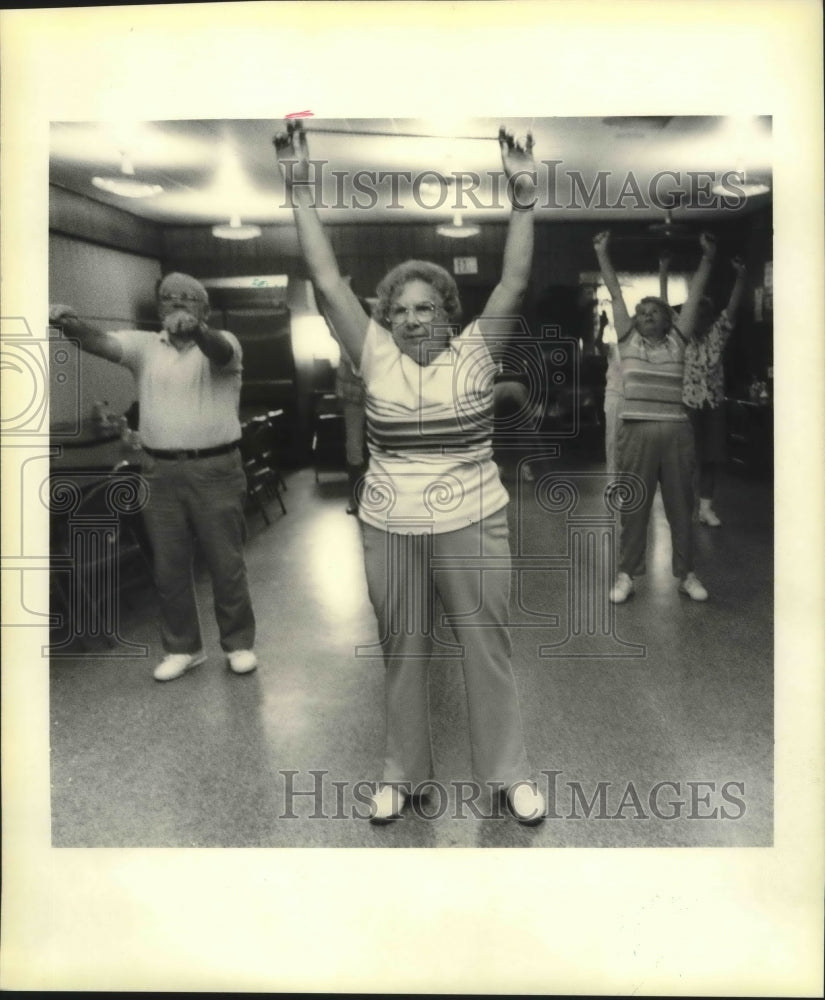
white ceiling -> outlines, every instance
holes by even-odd
[[[539,216],[548,219],[663,219],[668,198],[694,190],[693,205],[674,208],[673,220],[709,218],[724,213],[719,197],[710,196],[708,178],[692,181],[688,171],[707,171],[719,180],[726,171],[746,169],[749,177],[771,182],[770,119],[762,118],[682,117],[479,119],[448,121],[432,119],[305,119],[311,158],[324,161],[324,196],[335,221],[448,220],[453,212],[457,172],[475,171],[482,180],[475,192],[482,208],[475,208],[468,194],[462,198],[467,221],[501,216],[490,175],[501,167],[496,134],[502,123],[518,137],[530,130],[534,136],[536,161],[561,161],[554,167],[539,164]],[[158,223],[179,225],[223,223],[237,212],[245,223],[268,224],[291,221],[271,141],[284,122],[269,120],[202,120],[194,121],[53,123],[51,130],[50,182]],[[362,187],[377,192],[377,203],[368,210],[352,206],[353,196],[363,205],[371,200],[368,194],[352,192],[353,171],[409,172],[412,178],[431,170],[453,179],[441,207],[439,188],[421,187],[417,205],[408,180],[398,179],[398,207],[392,208],[392,180],[374,181],[362,174]],[[90,183],[93,175],[118,175],[124,154],[131,160],[137,178],[162,185],[163,192],[147,199],[125,199],[100,191]],[[602,170],[607,172],[606,201],[586,207],[571,175],[579,175],[589,190]],[[745,211],[764,204],[769,194],[747,200]],[[661,171],[669,172],[651,187],[653,178]],[[556,177],[555,204],[549,184]],[[334,177],[332,171],[349,172],[349,177]],[[623,205],[615,205],[623,192]]]

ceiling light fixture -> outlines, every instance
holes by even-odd
[[[458,212],[454,214],[452,223],[439,225],[436,230],[439,235],[451,238],[467,238],[477,235],[480,231],[480,227],[474,224],[466,225],[463,220],[462,215]]]
[[[99,189],[120,197],[131,198],[145,198],[155,196],[161,193],[164,189],[159,184],[143,182],[136,178],[133,164],[126,154],[122,152],[120,174],[115,176],[92,176],[92,184]]]
[[[212,229],[212,234],[217,238],[235,240],[246,240],[256,238],[261,236],[261,228],[254,224],[242,224],[238,214],[233,214],[228,224],[223,224],[215,225]]]
[[[647,228],[650,232],[667,239],[680,234],[690,232],[690,227],[680,222],[674,222],[671,209],[665,210],[665,218],[664,222],[651,223]]]
[[[721,181],[714,185],[711,190],[713,194],[731,197],[735,196],[746,198],[769,193],[771,189],[769,185],[757,179],[748,179],[747,171],[740,169],[725,175],[726,181]]]

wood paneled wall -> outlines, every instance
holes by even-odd
[[[393,265],[413,257],[437,262],[452,272],[453,256],[475,256],[478,260],[478,275],[457,277],[460,286],[491,286],[499,276],[507,224],[503,222],[484,223],[478,236],[455,241],[438,236],[433,224],[335,224],[326,226],[343,273],[350,274],[357,293],[371,296],[378,281]],[[204,277],[279,273],[307,277],[293,226],[267,226],[259,239],[248,241],[227,241],[214,238],[209,227],[164,227],[162,258],[164,270],[179,269]],[[580,272],[596,269],[591,239],[605,223],[541,222],[537,224],[532,284],[537,291],[548,286],[578,286]],[[637,224],[618,223],[611,227],[616,239],[617,265],[626,270],[656,270],[659,242]],[[746,248],[752,231],[760,220],[764,229],[765,213],[744,216],[740,213],[714,226],[723,252]],[[674,269],[684,266],[692,270],[698,257],[698,241],[688,240],[675,243]]]
[[[468,314],[483,301],[499,277],[507,222],[483,223],[479,236],[455,241],[438,236],[433,224],[331,224],[327,228],[343,273],[351,275],[353,288],[361,295],[372,295],[378,282],[392,265],[413,257],[437,262],[452,272],[454,256],[475,256],[478,261],[478,275],[456,277]],[[163,231],[163,269],[180,269],[205,277],[277,273],[307,277],[293,226],[268,226],[260,239],[239,243],[215,239],[208,227],[166,227]],[[562,322],[570,313],[582,272],[597,270],[591,239],[605,222],[538,222],[531,283],[524,306],[525,317],[534,331],[544,323]],[[752,280],[761,284],[765,261],[772,260],[772,216],[770,207],[754,212],[732,212],[711,227],[719,242],[719,263],[714,271],[709,291],[720,310],[726,301],[733,278],[726,261],[735,254],[745,255]],[[754,321],[752,286],[746,297],[729,353],[732,379],[739,382],[752,374],[762,373],[772,362],[772,316]],[[619,222],[610,225],[614,238],[614,262],[621,271],[656,272],[661,240],[650,233],[646,224]],[[698,237],[690,236],[672,242],[672,270],[693,272],[699,260]]]
[[[119,249],[160,260],[162,246],[160,226],[108,205],[103,204],[55,185],[49,185],[49,227],[50,231],[101,245]]]
[[[307,275],[294,226],[264,226],[261,238],[249,241],[229,241],[213,238],[210,226],[161,226],[140,220],[126,213],[52,187],[50,222],[53,231],[156,258],[163,273],[178,269],[201,278],[226,277],[276,273],[304,279]],[[389,268],[406,259],[421,258],[439,263],[452,273],[454,256],[477,257],[478,274],[457,277],[467,313],[475,312],[499,278],[507,222],[483,223],[479,236],[454,241],[438,236],[433,223],[379,224],[366,222],[358,224],[328,224],[327,228],[343,273],[350,275],[357,294],[372,295],[377,284]],[[762,378],[772,361],[772,312],[755,319],[752,287],[762,285],[765,263],[773,259],[771,206],[759,210],[734,212],[712,225],[720,244],[719,261],[712,278],[710,292],[720,310],[731,288],[732,274],[726,259],[738,253],[746,257],[751,281],[734,338],[728,350],[729,381],[742,384],[755,374]],[[591,240],[605,222],[538,222],[531,285],[523,308],[532,330],[570,314],[581,273],[597,270]],[[609,223],[614,237],[614,260],[619,270],[655,272],[661,241],[650,234],[646,223]],[[693,237],[674,241],[672,270],[694,271],[699,256],[698,241]]]
[[[80,314],[105,330],[156,327],[155,286],[161,273],[159,260],[53,233],[49,240],[49,296],[51,301],[72,305]],[[124,412],[136,397],[134,380],[126,369],[88,354],[75,355],[76,348],[70,344],[71,369],[78,372],[77,384],[70,386],[52,379],[50,397],[50,419],[53,427],[76,420],[78,407],[81,419],[89,415],[95,402],[106,400],[113,412]]]

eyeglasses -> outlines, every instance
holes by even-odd
[[[167,293],[159,294],[159,302],[164,303],[179,302],[187,304],[198,304],[205,305],[206,301],[203,297],[187,293]]]
[[[431,323],[434,319],[438,311],[439,306],[429,301],[427,302],[419,303],[409,307],[405,307],[399,304],[392,307],[389,312],[389,317],[392,325],[398,325],[406,321],[408,314],[412,312],[415,320],[423,324]]]

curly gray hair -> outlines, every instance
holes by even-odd
[[[389,322],[389,313],[393,300],[402,288],[410,282],[420,280],[430,285],[440,295],[449,323],[457,323],[460,319],[462,310],[457,286],[452,276],[443,267],[426,261],[408,260],[391,269],[377,286],[376,293],[378,300],[375,310],[375,317],[380,322],[385,323]]]
[[[631,319],[631,324],[635,326],[639,308],[643,305],[650,304],[655,304],[669,321],[670,326],[675,325],[676,313],[673,308],[663,299],[657,296],[650,295],[642,298],[637,305],[634,311],[634,315]]]

